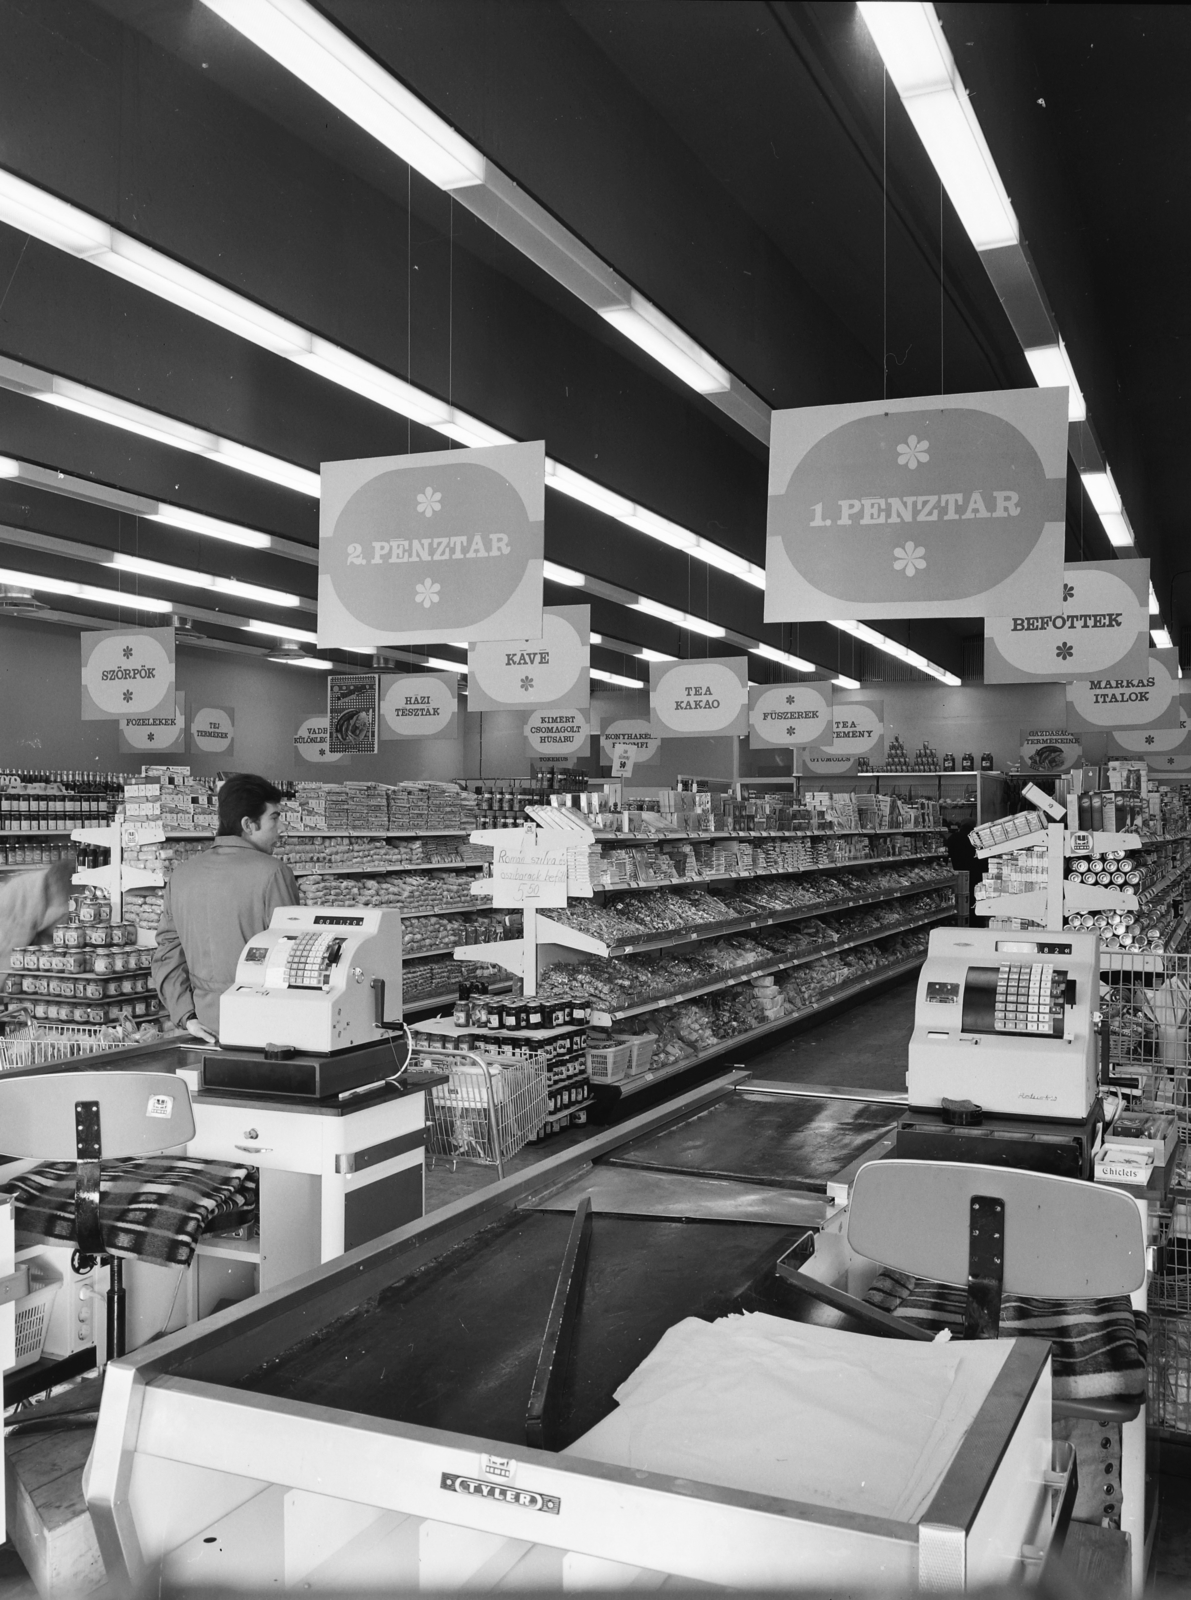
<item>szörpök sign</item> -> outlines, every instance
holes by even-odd
[[[1070,683],[1066,688],[1068,729],[1088,731],[1169,728],[1178,728],[1180,715],[1177,650],[1151,650],[1146,673],[1136,676],[1113,674]]]
[[[115,720],[171,709],[175,684],[175,636],[172,628],[86,631],[81,636],[81,715],[83,720]]]
[[[319,646],[350,648],[459,640],[537,638],[542,632],[544,445],[540,442],[326,463],[321,470],[318,631]]]
[[[772,421],[767,548],[765,621],[793,620],[1019,614],[1062,582],[1067,444],[1067,391],[1030,389],[869,402],[774,412]]]
[[[1034,596],[1027,610],[1008,617],[985,617],[984,682],[1074,681],[1095,674],[1138,676],[1146,674],[1150,646],[1148,593],[1150,577],[1148,560],[1113,560],[1069,564],[1064,568],[1060,587]]]
[[[679,664],[655,661],[650,664],[651,727],[660,737],[703,737],[715,735],[740,735],[748,732],[747,660],[743,656],[684,661]]]
[[[831,735],[832,723],[833,684],[830,679],[751,687],[749,693],[750,748],[789,747],[813,743]]]

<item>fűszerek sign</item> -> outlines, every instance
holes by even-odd
[[[1035,596],[1029,608],[1011,616],[985,618],[984,681],[990,683],[1074,680],[1096,674],[1139,677],[1147,672],[1149,649],[1149,564],[1148,560],[1106,561],[1067,564],[1058,587]]]
[[[765,606],[765,621],[965,615],[1006,616],[1027,612],[1038,595],[1061,583],[1065,519],[1067,390],[1031,389],[867,402],[775,412],[772,417]]]
[[[749,688],[750,749],[806,745],[831,735],[832,725],[833,686],[830,679],[754,687]]]
[[[544,444],[540,442],[325,463],[321,472],[318,644],[324,647],[362,648],[461,639],[473,640],[538,638],[542,624],[544,482]]]

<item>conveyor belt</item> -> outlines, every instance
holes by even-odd
[[[525,1212],[504,1218],[328,1326],[314,1339],[295,1346],[236,1384],[254,1392],[524,1445],[526,1408],[560,1262],[573,1217],[564,1212]],[[771,1266],[802,1231],[751,1223],[689,1222],[596,1215],[566,1390],[560,1408],[560,1447],[587,1430],[612,1408],[612,1395],[672,1324],[689,1315],[715,1316],[759,1301],[747,1292],[755,1280],[772,1285]]]
[[[743,1181],[751,1184],[823,1193],[829,1181],[896,1127],[897,1113],[887,1105],[854,1100],[777,1098],[740,1091],[627,1144],[606,1159],[612,1165]]]

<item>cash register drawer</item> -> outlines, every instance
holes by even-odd
[[[243,1107],[204,1103],[200,1096],[192,1100],[196,1131],[186,1150],[188,1155],[199,1158],[246,1163],[256,1167],[315,1174],[323,1172],[327,1163],[324,1124],[329,1120],[320,1114],[249,1105]]]

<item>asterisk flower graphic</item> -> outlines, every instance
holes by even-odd
[[[1155,741],[1153,734],[1145,736],[1145,743],[1148,745],[1153,745]]]
[[[1065,602],[1075,597],[1075,589],[1073,584],[1064,583],[1063,588],[1063,601]]]
[[[417,496],[417,511],[428,518],[432,517],[437,512],[441,510],[441,494],[428,485],[425,491]]]
[[[123,658],[127,660],[132,658],[134,652],[132,646],[125,646],[122,652]]]
[[[123,699],[126,704],[131,702],[133,698],[133,691],[130,689],[126,689],[123,693]]]
[[[924,439],[920,440],[916,435],[910,435],[906,442],[898,446],[898,464],[907,467],[912,470],[916,469],[917,465],[929,461],[929,441]]]
[[[895,570],[903,571],[908,578],[912,578],[918,569],[925,566],[925,548],[917,546],[911,540],[907,540],[904,547],[896,547],[894,552],[896,559],[894,563]]]
[[[425,580],[417,585],[415,593],[416,602],[428,609],[440,599],[440,585],[430,580]]]
[[[1055,654],[1061,660],[1065,661],[1071,658],[1074,652],[1072,647],[1069,642],[1065,641],[1056,646]]]
[[[146,737],[149,743],[155,742],[156,735],[152,732],[149,732]]]
[[[521,678],[520,683],[521,692],[529,692],[534,687],[534,679],[527,675]]]

